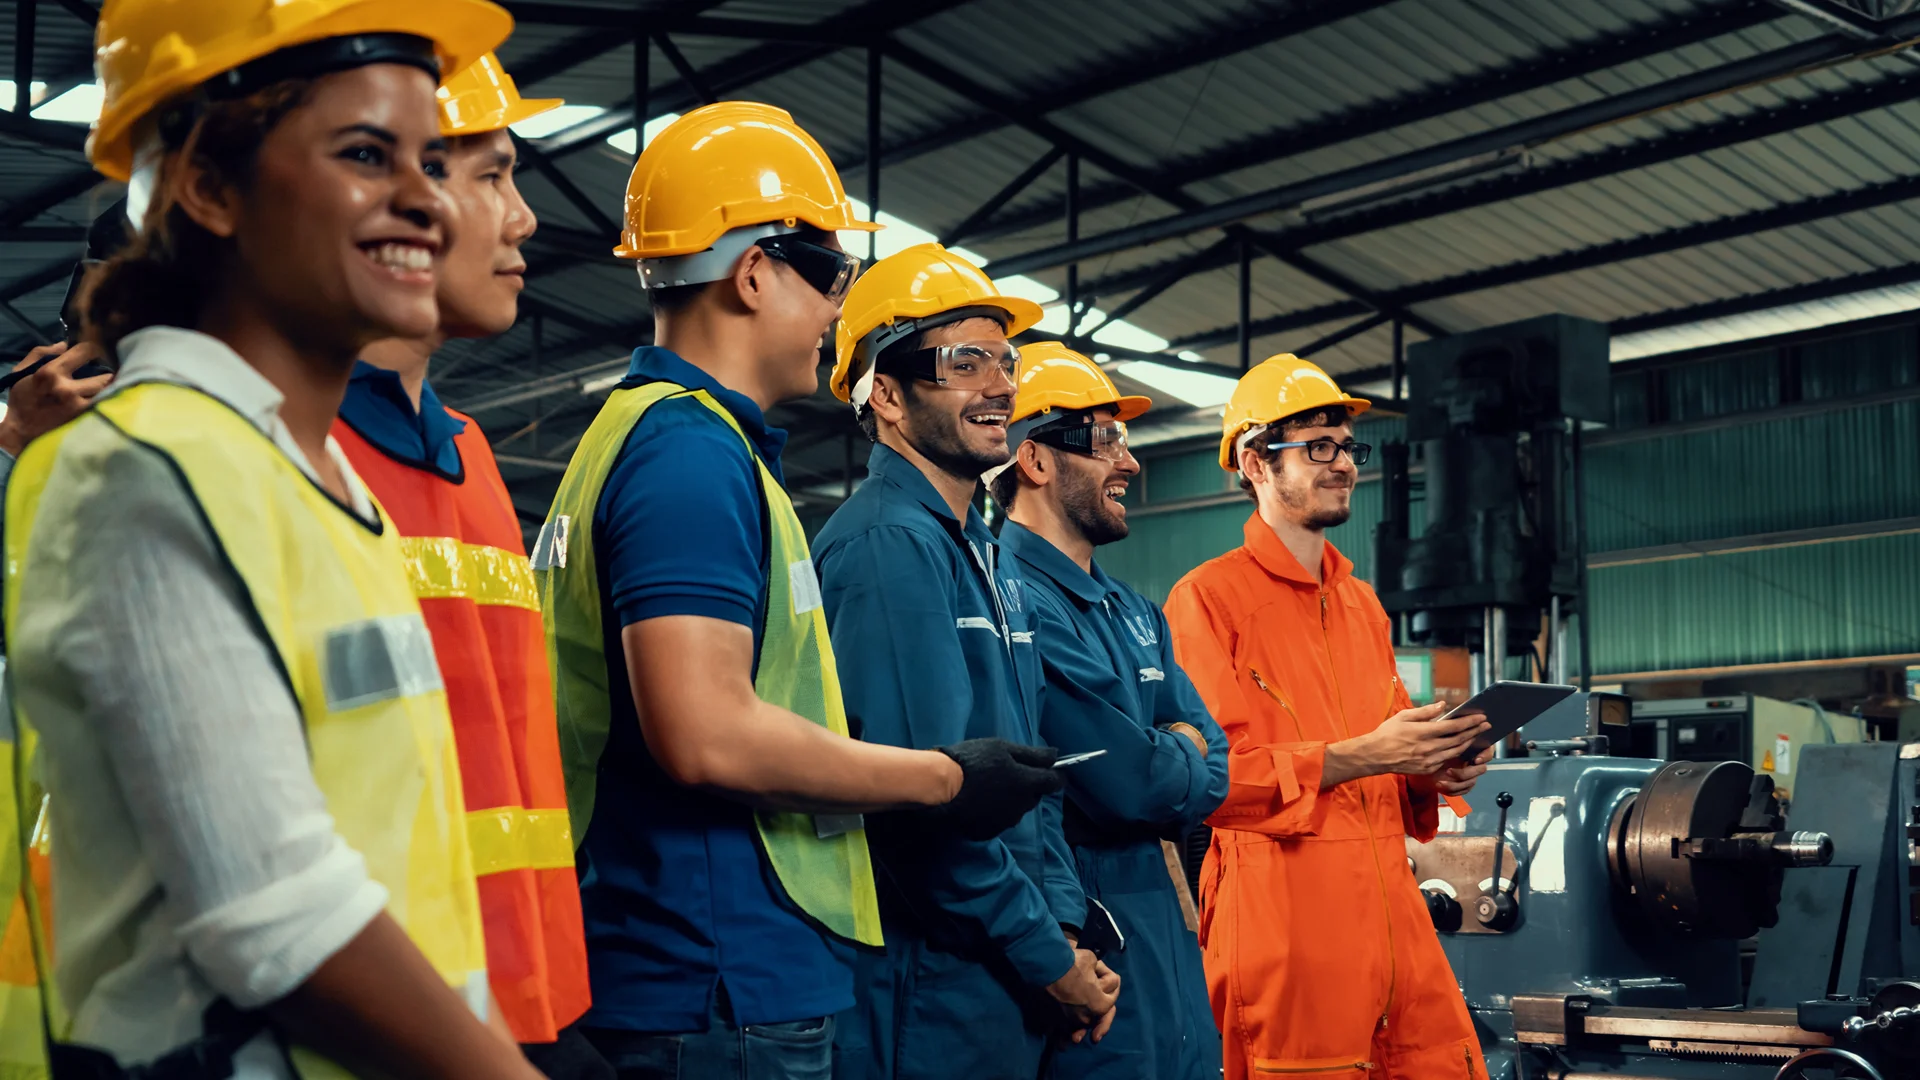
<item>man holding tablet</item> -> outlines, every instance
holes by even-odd
[[[1486,1079],[1471,1020],[1406,861],[1405,837],[1428,841],[1438,829],[1439,805],[1471,790],[1492,750],[1464,764],[1461,757],[1489,725],[1477,714],[1439,719],[1444,702],[1414,710],[1397,676],[1387,617],[1370,586],[1352,577],[1352,563],[1326,541],[1323,530],[1346,522],[1357,472],[1372,448],[1353,439],[1352,421],[1370,402],[1348,396],[1319,367],[1283,353],[1243,376],[1226,407],[1220,460],[1258,505],[1245,527],[1245,545],[1195,569],[1173,589],[1166,607],[1176,655],[1229,740],[1229,795],[1209,820],[1215,830],[1202,875],[1200,937],[1213,1012],[1223,1034],[1226,1080],[1273,1072],[1393,1080]]]

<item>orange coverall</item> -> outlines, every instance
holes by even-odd
[[[1228,798],[1209,820],[1215,831],[1202,871],[1200,936],[1213,1011],[1224,1037],[1226,1080],[1275,1075],[1367,1077],[1371,1080],[1484,1080],[1487,1075],[1467,1009],[1408,865],[1403,836],[1427,842],[1437,829],[1439,798],[1429,782],[1382,774],[1320,790],[1326,744],[1365,733],[1410,704],[1396,671],[1387,616],[1370,586],[1352,577],[1352,563],[1326,544],[1318,585],[1256,513],[1245,525],[1245,545],[1196,568],[1174,587],[1166,606],[1176,654],[1230,742]]]

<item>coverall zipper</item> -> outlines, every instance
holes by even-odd
[[[1332,1073],[1344,1071],[1370,1071],[1378,1067],[1370,1061],[1357,1061],[1351,1063],[1331,1065],[1322,1065],[1298,1067],[1288,1066],[1265,1066],[1256,1064],[1252,1067],[1254,1072],[1269,1074],[1313,1074]]]
[[[1383,1030],[1387,1027],[1397,985],[1397,961],[1392,924],[1393,920],[1389,891],[1379,859],[1377,838],[1371,823],[1371,804],[1367,797],[1364,778],[1357,782],[1369,844],[1369,850],[1380,886],[1389,955],[1389,983],[1385,1007],[1377,1025]],[[1322,628],[1323,646],[1328,662],[1328,670],[1332,674],[1341,731],[1346,738],[1352,738],[1344,715],[1344,701],[1332,652],[1327,619],[1328,599],[1323,589],[1318,595]]]

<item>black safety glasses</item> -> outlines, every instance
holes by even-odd
[[[800,240],[790,235],[761,238],[755,242],[769,257],[784,262],[812,287],[836,305],[843,302],[861,267],[859,258],[825,246]]]
[[[1269,442],[1265,445],[1270,452],[1288,448],[1305,448],[1307,458],[1312,462],[1324,464],[1333,463],[1341,452],[1345,452],[1356,467],[1365,465],[1371,456],[1372,445],[1351,440],[1341,443],[1325,438],[1308,441]]]

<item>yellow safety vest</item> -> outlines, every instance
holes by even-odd
[[[7,912],[0,934],[0,1080],[44,1080],[49,1074],[43,1025],[39,967],[36,960],[27,904],[28,890],[34,890],[43,903],[48,895],[46,840],[37,785],[27,785],[22,798],[15,795],[17,753],[23,762],[30,757],[31,745],[18,743],[11,714],[0,716],[0,904]],[[36,809],[30,818],[21,812],[28,805]]]
[[[576,846],[584,839],[591,822],[600,758],[607,741],[611,716],[600,590],[592,541],[592,523],[605,481],[629,434],[654,404],[670,396],[690,396],[715,413],[739,435],[756,462],[770,530],[769,577],[755,686],[756,695],[845,737],[848,731],[837,672],[805,533],[786,493],[759,457],[733,417],[709,394],[662,381],[614,392],[585,434],[567,469],[533,554],[554,681],[561,751]],[[870,945],[882,945],[876,890],[865,833],[855,820],[824,829],[813,815],[760,811],[755,816],[763,850],[787,894],[803,912],[838,936]]]
[[[140,445],[169,459],[187,485],[272,646],[303,719],[313,773],[342,838],[364,857],[370,876],[389,890],[388,911],[449,985],[472,1001],[486,986],[482,932],[455,747],[433,647],[403,566],[399,536],[382,510],[371,527],[329,497],[244,417],[199,390],[151,382],[112,395],[82,417],[33,443],[16,466],[7,496],[5,618],[14,652],[14,711],[23,742],[39,729],[75,718],[34,713],[42,697],[29,693],[39,643],[13,634],[22,604],[64,592],[71,578],[68,555],[87,541],[74,533],[72,497],[109,456]],[[49,1032],[67,1042],[73,1025],[47,959],[47,914],[30,889],[25,893],[38,953]],[[346,1076],[344,1069],[296,1047],[293,1061],[304,1078]],[[49,792],[55,828],[62,817],[59,790]]]

